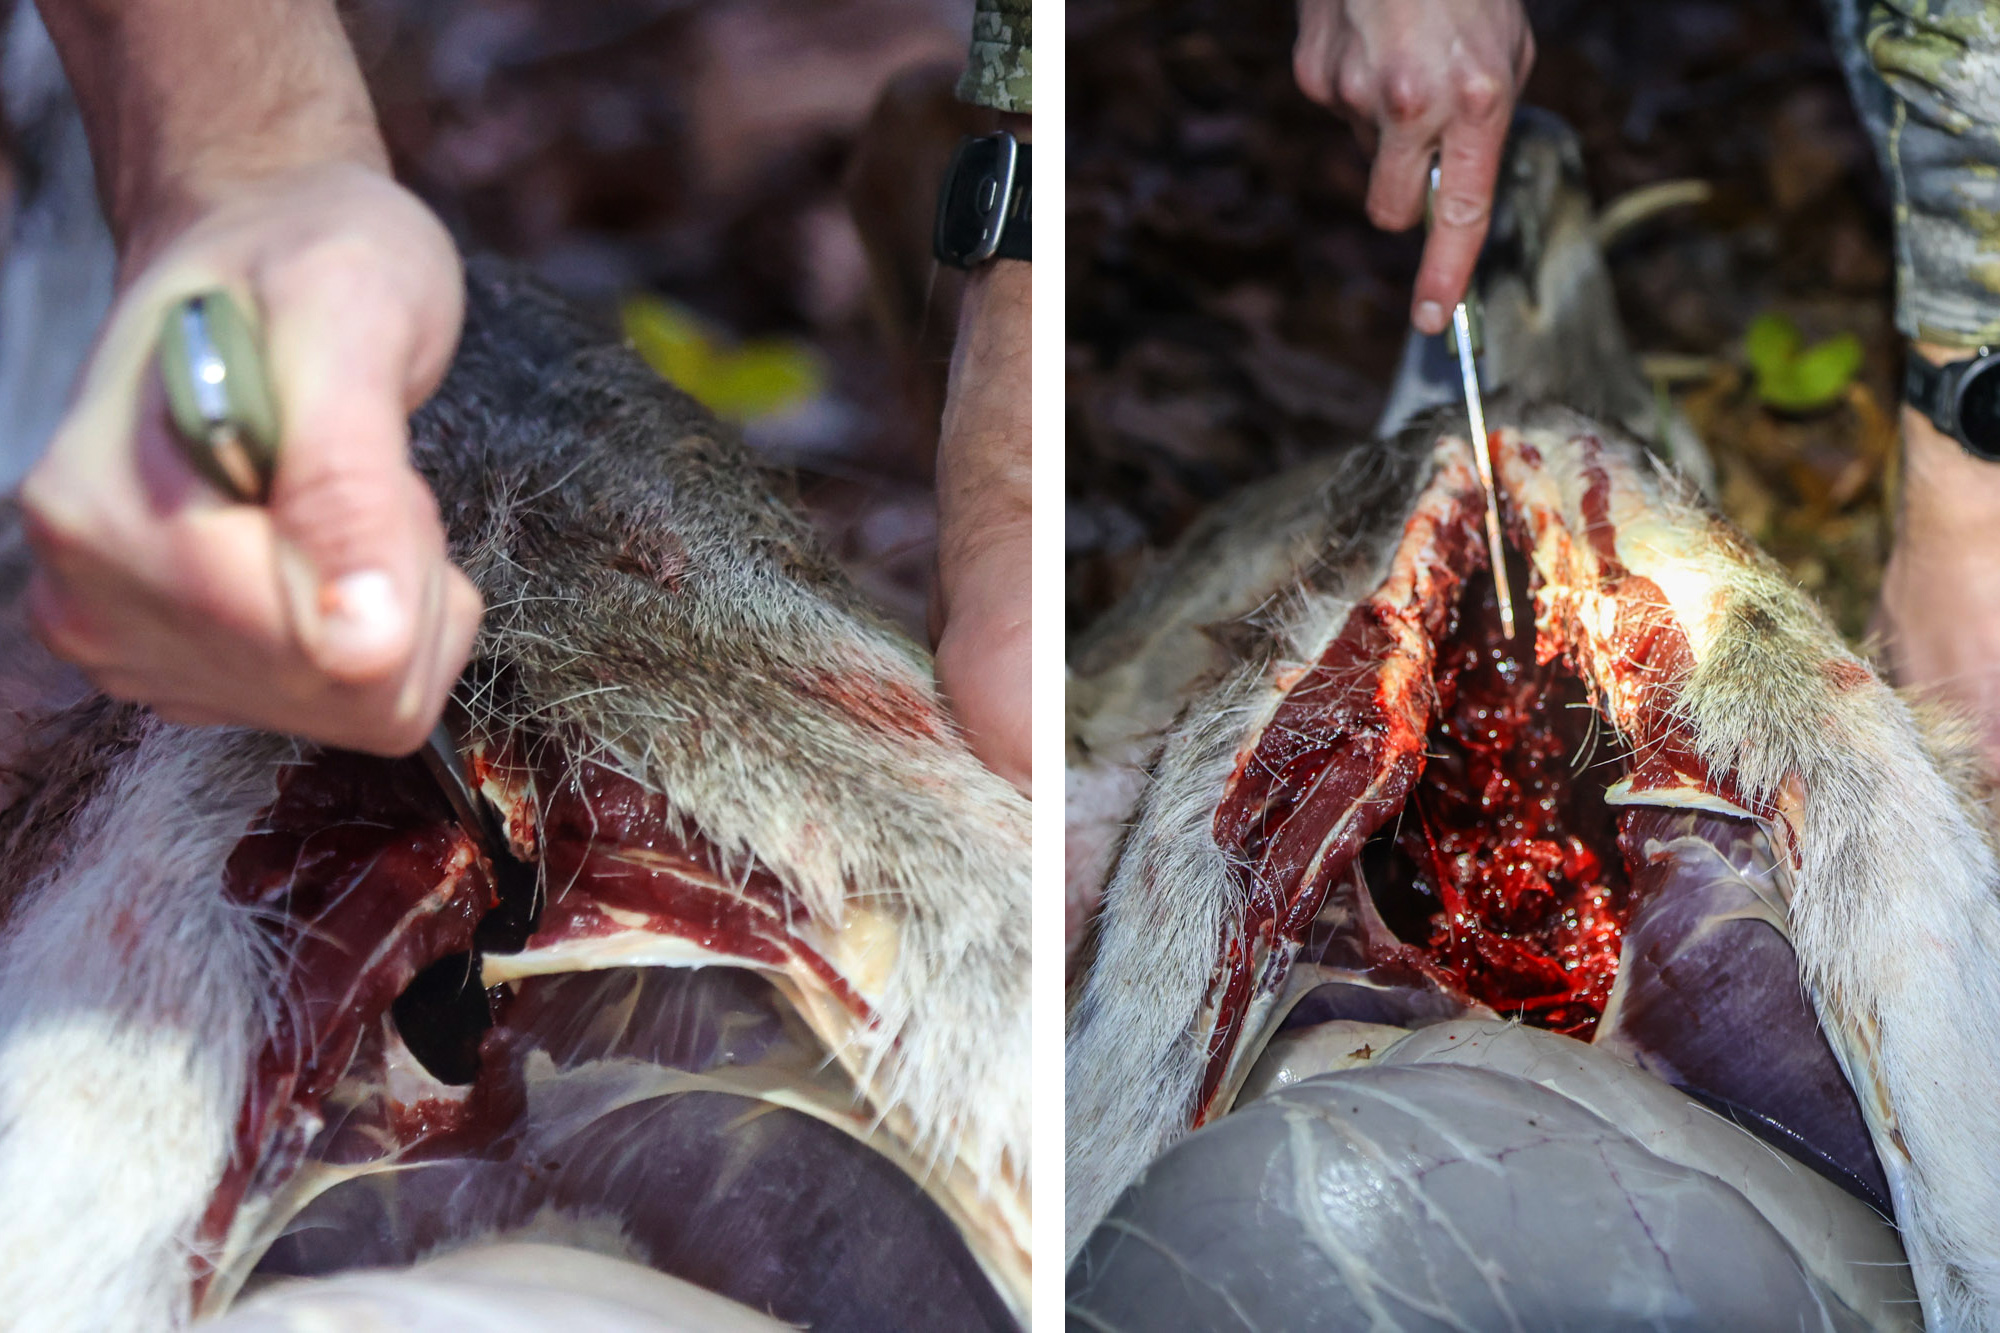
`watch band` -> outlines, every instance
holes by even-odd
[[[1982,347],[1968,357],[1938,366],[1913,351],[1906,355],[1903,391],[1904,401],[1924,414],[1939,430],[1957,440],[1969,455],[1987,461],[2000,461],[2000,438],[1973,439],[1962,411],[1968,379],[1974,375],[1984,376],[2000,373],[2000,358],[1995,357],[1991,348]],[[1975,415],[1985,434],[1993,434],[1990,419],[1990,395],[1980,393],[1982,412]]]
[[[1906,355],[1903,394],[1906,402],[1924,414],[1942,432],[1956,437],[1957,429],[1951,394],[1947,393],[1947,377],[1951,368],[1962,363],[1937,366],[1913,350]]]

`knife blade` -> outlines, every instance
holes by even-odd
[[[1503,638],[1513,640],[1516,628],[1505,555],[1504,537],[1475,357],[1475,346],[1468,295],[1454,307],[1452,331],[1468,415],[1472,449],[1484,499],[1489,562],[1494,576]],[[1430,171],[1430,191],[1433,198],[1440,183],[1440,166],[1434,161]]]

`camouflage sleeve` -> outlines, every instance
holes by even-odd
[[[956,89],[961,100],[1007,112],[1031,114],[1031,0],[977,0],[967,67]]]
[[[1912,338],[1963,348],[2000,341],[2000,0],[1828,0],[1843,58],[1895,197],[1898,328]]]

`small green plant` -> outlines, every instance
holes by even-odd
[[[1767,311],[1752,322],[1745,334],[1745,350],[1759,400],[1775,410],[1792,413],[1809,413],[1829,407],[1840,399],[1860,369],[1864,357],[1861,342],[1847,331],[1807,347],[1797,326],[1783,314]]]

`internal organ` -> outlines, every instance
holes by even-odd
[[[1009,1328],[1013,1322],[988,1273],[964,1240],[960,1167],[911,1162],[826,1052],[843,1033],[849,1059],[871,1023],[863,988],[881,984],[880,959],[820,924],[765,868],[730,860],[671,815],[663,799],[597,763],[560,760],[530,771],[504,754],[485,766],[488,789],[506,796],[514,849],[539,857],[547,897],[525,950],[484,960],[510,982],[431,1021],[460,1022],[483,1010],[492,1028],[444,1035],[479,1053],[471,1083],[445,1083],[416,1060],[389,1010],[414,977],[435,963],[463,954],[468,991],[477,998],[478,926],[498,902],[493,869],[451,816],[417,765],[329,752],[283,772],[278,796],[229,859],[227,892],[262,912],[273,944],[276,1022],[251,1074],[231,1164],[204,1223],[195,1298],[205,1311],[223,1310],[251,1271],[319,1275],[359,1264],[408,1263],[448,1242],[566,1219],[552,1238],[637,1255],[656,1267],[816,1328]]]
[[[361,1267],[401,1267],[454,1240],[483,1235],[524,1235],[613,1250],[784,1320],[824,1330],[925,1329],[1003,1330],[1014,1327],[1003,1303],[951,1223],[911,1175],[828,1119],[867,1116],[772,986],[740,970],[647,968],[535,977],[520,984],[483,1044],[480,1076],[470,1088],[439,1087],[413,1067],[388,1023],[371,1030],[298,1184],[312,1199],[285,1224],[259,1265],[263,1275],[319,1276]],[[818,1116],[762,1099],[776,1089],[795,1105],[819,1100]]]
[[[1626,908],[1625,877],[1610,812],[1584,769],[1593,757],[1614,764],[1622,747],[1615,736],[1601,738],[1586,691],[1554,661],[1540,663],[1500,636],[1497,603],[1490,581],[1478,578],[1465,589],[1455,632],[1437,652],[1438,720],[1427,740],[1425,764],[1396,833],[1397,856],[1376,896],[1386,915],[1418,949],[1421,962],[1446,988],[1534,1024],[1588,1039],[1610,995],[1617,968]]]

